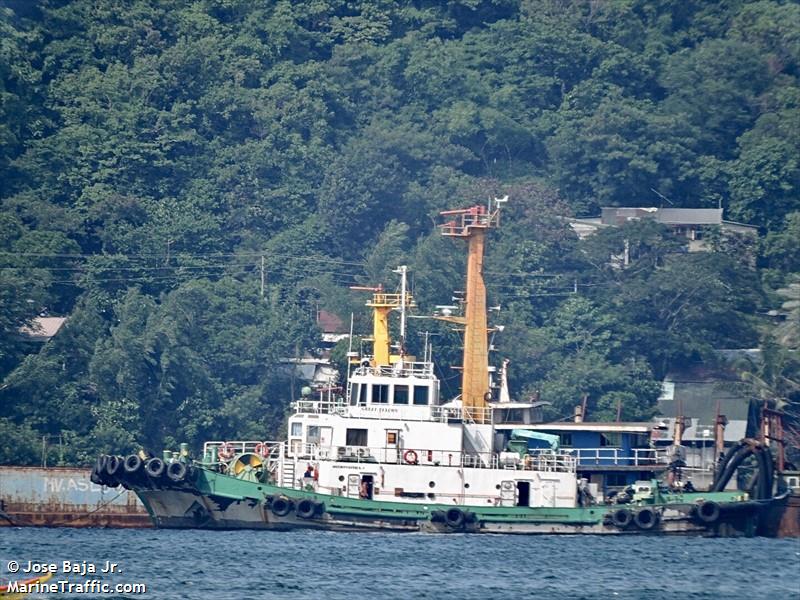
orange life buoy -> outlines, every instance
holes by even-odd
[[[220,446],[218,450],[218,454],[219,458],[223,460],[227,460],[233,457],[235,453],[232,443],[226,442]]]
[[[406,464],[414,465],[418,464],[418,454],[413,450],[407,450],[403,455],[403,459]]]

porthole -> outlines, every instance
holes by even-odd
[[[494,487],[498,490],[501,488],[500,484],[498,484]]]
[[[470,484],[469,483],[465,483],[464,486],[466,489],[470,488]]]
[[[342,482],[344,481],[345,477],[342,475],[341,474],[338,478],[339,481]]]
[[[434,481],[430,481],[429,483],[429,487],[432,488],[434,488],[436,484],[435,483]]]

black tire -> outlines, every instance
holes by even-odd
[[[122,460],[117,456],[111,456],[108,457],[105,467],[105,471],[111,478],[115,478],[117,474],[120,470],[122,466]]]
[[[645,507],[636,512],[633,518],[635,525],[642,530],[652,530],[658,522],[659,518],[658,514],[653,508]]]
[[[166,467],[165,463],[160,458],[156,457],[148,460],[145,464],[145,471],[148,476],[154,479],[158,479],[162,477],[165,471]]]
[[[713,501],[704,501],[697,508],[697,516],[703,523],[712,524],[718,521],[720,516],[720,508],[719,504]]]
[[[446,515],[445,511],[439,510],[435,510],[431,512],[430,520],[434,523],[444,523],[446,520]]]
[[[464,525],[465,517],[464,512],[457,508],[451,508],[446,511],[445,516],[445,521],[448,526],[454,529],[459,529]]]
[[[305,519],[310,519],[314,517],[317,511],[317,504],[313,501],[307,498],[299,501],[296,506],[295,513],[298,517]]]
[[[271,503],[270,508],[272,512],[275,516],[282,517],[287,516],[291,511],[293,507],[293,503],[290,499],[283,497],[276,497],[278,498],[273,498]]]
[[[127,473],[132,475],[137,473],[141,471],[143,466],[143,462],[141,458],[136,454],[132,454],[125,458],[123,465],[123,470]]]
[[[107,460],[108,460],[108,456],[103,454],[97,458],[95,468],[96,472],[100,474],[105,472],[105,468]]]
[[[104,480],[101,477],[98,473],[96,464],[95,466],[90,473],[90,481],[95,484],[98,485],[103,485]]]
[[[622,508],[615,510],[612,514],[612,523],[620,529],[624,529],[628,527],[632,521],[633,517],[630,510],[626,508]]]
[[[473,524],[478,522],[478,516],[473,512],[466,512],[465,515],[465,523],[468,524]]]
[[[169,464],[166,469],[167,477],[172,481],[178,483],[182,482],[185,480],[188,473],[187,465],[181,462],[177,461]]]

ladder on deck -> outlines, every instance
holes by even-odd
[[[295,488],[295,461],[286,461],[285,459],[283,466],[282,473],[281,486],[288,488]]]

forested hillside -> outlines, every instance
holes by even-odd
[[[452,0],[448,2],[185,0],[0,0],[0,462],[38,463],[44,435],[63,442],[49,459],[85,464],[97,453],[215,439],[262,439],[279,432],[295,385],[278,361],[312,350],[317,342],[316,311],[326,308],[364,332],[370,322],[350,284],[396,284],[393,267],[409,264],[420,313],[429,313],[462,286],[464,247],[434,230],[436,213],[509,194],[501,229],[491,234],[486,267],[493,321],[506,326],[494,343],[511,362],[512,395],[552,401],[552,418],[563,417],[586,394],[590,418],[652,417],[661,379],[669,370],[700,360],[715,362],[715,349],[764,347],[767,361],[742,366],[747,392],[796,412],[800,396],[796,302],[787,322],[765,316],[795,295],[800,277],[800,4],[779,0]],[[686,242],[653,221],[632,222],[579,241],[564,217],[598,215],[602,206],[722,207],[726,218],[760,227],[751,242],[716,231],[707,253],[682,253]],[[458,393],[458,336],[446,327],[415,320],[415,332],[431,331],[446,396]],[[58,336],[35,347],[18,331],[40,315],[69,317]],[[631,254],[627,269],[611,265],[627,239]]]

